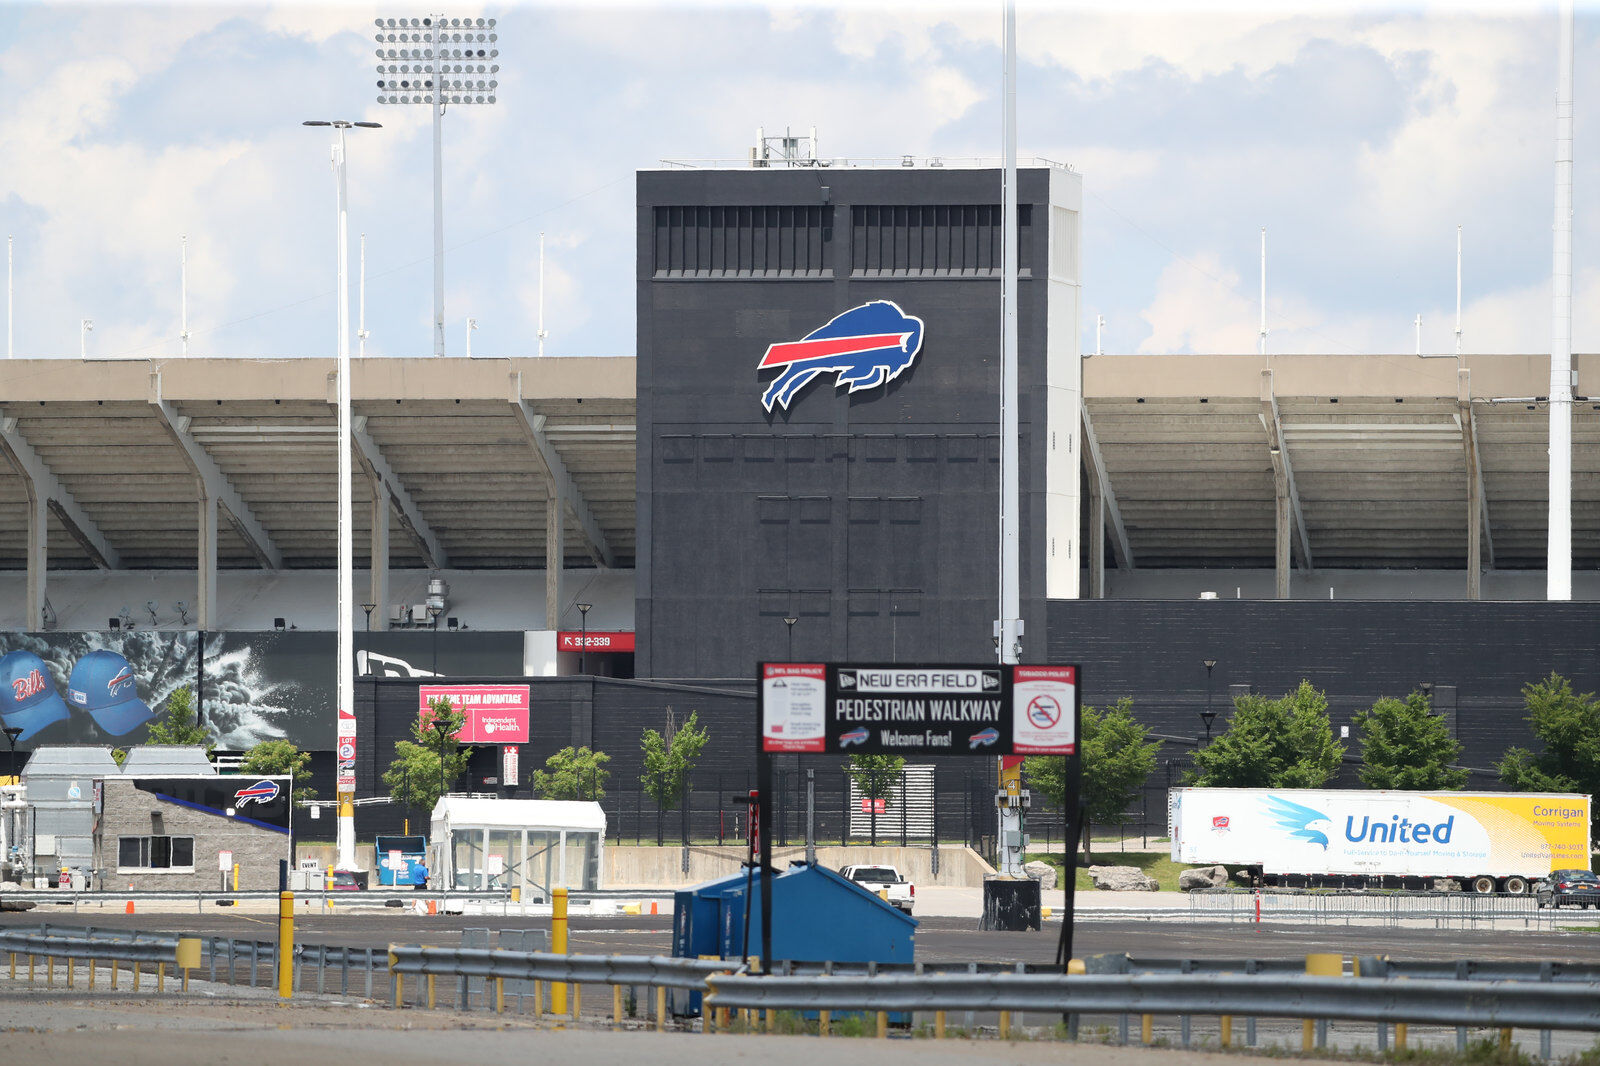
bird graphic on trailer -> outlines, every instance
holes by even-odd
[[[1329,845],[1329,839],[1324,830],[1312,827],[1320,822],[1325,826],[1331,826],[1331,820],[1324,814],[1313,809],[1277,796],[1270,796],[1264,801],[1268,814],[1279,828],[1286,830],[1290,837],[1321,846],[1325,851]]]

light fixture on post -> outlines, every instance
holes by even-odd
[[[466,357],[470,359],[472,357],[471,348],[472,334],[479,328],[475,318],[469,317],[466,320]]]
[[[580,649],[580,674],[584,674],[586,670],[587,631],[586,626],[587,614],[593,605],[588,603],[578,603],[574,605],[579,609],[581,618]]]
[[[353,556],[351,462],[352,441],[346,161],[346,131],[352,128],[381,129],[378,123],[341,120],[307,120],[302,125],[333,128],[337,135],[332,148],[331,162],[336,186],[337,292],[337,496],[336,707],[340,713],[354,714],[353,622],[349,608],[353,603]],[[355,869],[354,776],[341,770],[337,783],[337,864],[342,869]]]
[[[1206,670],[1207,680],[1207,696],[1206,709],[1200,713],[1206,729],[1205,744],[1208,748],[1210,742],[1212,727],[1216,714],[1212,706],[1212,672],[1217,663],[1215,659],[1207,659],[1202,662]]]
[[[94,322],[90,319],[82,319],[80,326],[80,355],[83,360],[87,360],[87,335],[94,330]]]
[[[499,66],[491,61],[498,57],[496,19],[427,17],[419,18],[375,18],[378,102],[384,104],[429,104],[433,119],[434,243],[434,296],[433,355],[445,355],[442,175],[442,120],[446,106],[495,104]]]
[[[14,782],[18,777],[16,762],[16,741],[24,731],[24,727],[4,727],[4,732],[9,744],[10,752],[10,774]]]
[[[366,616],[366,631],[371,632],[371,616],[376,607],[376,604],[370,603],[363,603],[362,606]]]
[[[791,662],[793,659],[793,629],[798,621],[798,617],[794,616],[787,616],[783,618],[786,629],[788,641],[787,646],[787,657]]]

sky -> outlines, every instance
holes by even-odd
[[[1307,5],[1042,4],[1018,3],[1020,155],[1067,163],[1083,175],[1083,346],[1113,353],[1213,353],[1257,350],[1260,232],[1267,229],[1269,352],[1413,352],[1419,313],[1425,353],[1454,350],[1457,225],[1463,242],[1463,348],[1468,352],[1549,352],[1558,17],[1554,6]],[[407,6],[0,3],[0,228],[14,238],[16,356],[77,356],[84,341],[91,357],[162,358],[180,353],[180,237],[187,236],[190,355],[327,356],[336,352],[336,215],[328,129],[302,127],[304,119],[376,121],[383,129],[351,131],[349,150],[352,323],[357,323],[358,234],[366,233],[366,354],[427,355],[432,314],[432,130],[428,107],[378,104],[374,18],[429,14]],[[447,354],[464,355],[469,316],[474,356],[536,354],[543,233],[546,355],[634,354],[634,173],[670,161],[744,158],[758,129],[817,131],[822,155],[838,159],[999,157],[1002,73],[1000,0],[981,4],[489,4],[444,14],[498,19],[498,102],[450,109],[444,119]],[[1600,68],[1600,8],[1580,3],[1576,29],[1574,348],[1600,345]]]

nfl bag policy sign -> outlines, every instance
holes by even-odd
[[[937,665],[762,663],[760,669],[760,750],[764,752],[836,752],[848,754],[897,754],[1076,755],[1079,714],[1079,668],[1074,665]]]

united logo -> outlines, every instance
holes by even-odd
[[[921,348],[924,321],[906,314],[892,301],[873,301],[843,312],[799,341],[772,343],[757,369],[785,368],[768,386],[762,397],[763,408],[772,413],[775,405],[787,409],[798,392],[822,373],[836,373],[835,387],[848,385],[851,393],[883,385],[911,367]]]

